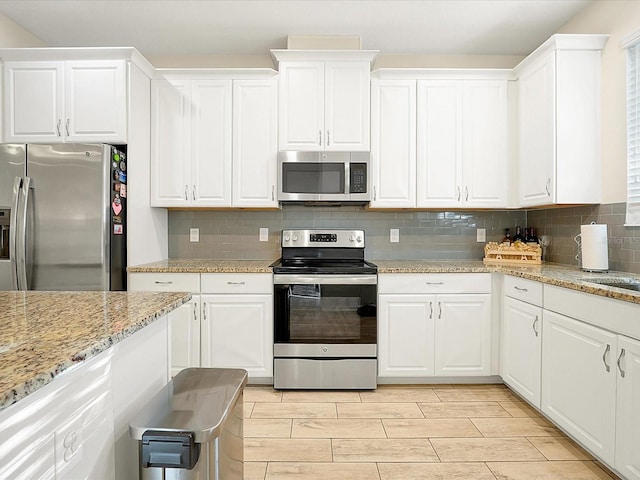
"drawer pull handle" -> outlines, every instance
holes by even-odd
[[[425,282],[426,285],[444,285],[444,282],[427,282],[429,281]]]
[[[242,281],[240,282],[236,282],[228,281],[227,284],[230,285],[245,285],[246,282]]]
[[[623,369],[621,364],[624,359],[625,355],[625,349],[623,348],[622,347],[621,352],[617,360],[617,365],[620,372],[621,377],[624,378],[625,378],[625,372]]]
[[[605,366],[607,372],[610,372],[610,366],[607,362],[606,358],[609,353],[611,349],[611,347],[608,343],[603,354],[602,359]]]
[[[173,281],[155,281],[155,284],[160,285],[172,285],[173,283]]]
[[[539,319],[540,318],[536,315],[532,325],[532,327],[536,337],[540,336],[539,335],[539,333],[537,329],[536,328],[536,324],[538,323]]]
[[[528,289],[519,287],[518,286],[514,286],[514,290],[515,289],[522,292],[528,292]]]

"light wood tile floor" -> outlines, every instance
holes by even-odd
[[[249,386],[244,392],[245,480],[586,480],[617,479],[587,453],[503,385],[439,385],[435,386],[383,386],[374,391],[275,391],[271,387]]]

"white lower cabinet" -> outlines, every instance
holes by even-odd
[[[616,410],[616,369],[617,335],[605,330],[545,309],[543,313],[542,397],[541,409],[549,417],[607,464],[613,465],[614,461]]]
[[[616,435],[615,468],[627,478],[636,480],[640,479],[640,342],[623,336],[618,336],[618,345],[617,366],[618,370],[617,381]]]
[[[392,274],[379,276],[378,320],[379,324],[378,343],[378,377],[478,376],[491,375],[491,282],[489,274]]]
[[[170,354],[171,376],[176,376],[182,369],[200,366],[201,311],[200,296],[195,294],[190,301],[170,313]]]
[[[240,295],[202,295],[201,346],[201,366],[206,367],[245,368],[251,377],[272,377],[273,353],[273,320],[272,295],[265,295],[238,294]]]

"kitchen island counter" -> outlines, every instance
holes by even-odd
[[[624,272],[611,271],[603,273],[597,273],[585,272],[576,266],[548,263],[540,265],[524,266],[502,265],[487,265],[480,261],[450,261],[442,260],[438,261],[418,260],[372,260],[378,267],[378,274],[413,273],[502,273],[557,286],[629,302],[640,304],[640,292],[593,283],[593,281],[601,281],[611,279],[624,279],[640,281],[640,275]]]
[[[2,323],[0,334],[0,410],[4,409],[46,385],[69,368],[95,356],[128,337],[189,300],[191,295],[187,293],[141,292],[62,292],[10,291],[0,293],[0,316]]]

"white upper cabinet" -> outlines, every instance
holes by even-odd
[[[415,208],[416,197],[416,82],[412,80],[385,80],[373,79],[372,84],[372,93],[371,97],[372,113],[371,129],[372,133],[371,162],[373,193],[371,204],[372,208]]]
[[[600,203],[601,197],[600,112],[600,54],[608,35],[554,35],[514,69],[518,78],[519,110],[519,154],[518,167],[519,203],[521,207],[540,205]]]
[[[230,75],[205,75],[189,73],[162,74],[152,81],[152,142],[151,193],[153,206],[170,207],[234,207],[273,208],[278,205],[275,197],[277,158],[276,140],[277,92],[273,71],[268,78],[232,79]]]
[[[272,54],[279,63],[280,80],[279,121],[279,150],[316,151],[368,151],[370,147],[370,65],[377,52],[365,51],[318,51],[272,50]]]
[[[97,61],[12,61],[4,63],[4,142],[126,142],[127,116],[127,81],[126,62],[122,60],[101,60]]]

